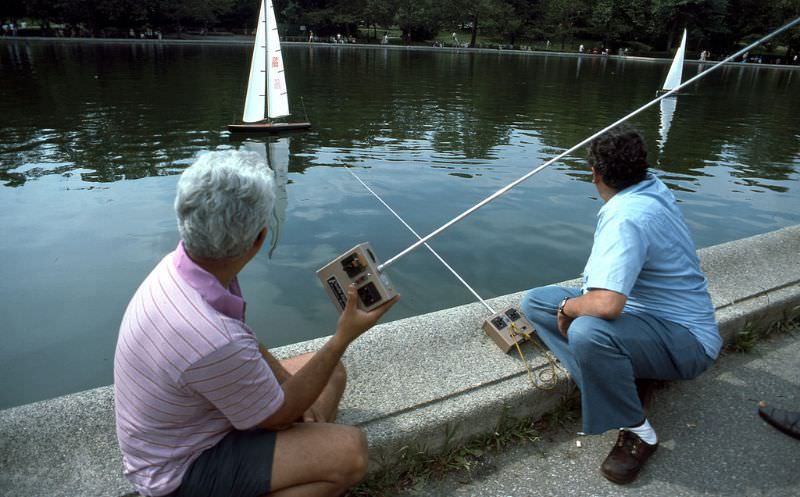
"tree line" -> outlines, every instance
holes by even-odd
[[[690,49],[726,53],[795,17],[800,16],[800,0],[591,0],[273,0],[283,35],[304,35],[310,31],[324,37],[340,33],[348,37],[376,39],[389,30],[399,30],[398,39],[406,43],[428,42],[437,38],[449,40],[451,32],[463,43],[475,47],[480,38],[515,46],[525,43],[551,41],[554,49],[574,49],[575,40],[590,41],[607,48],[629,47],[635,52],[666,51],[674,47],[684,27],[689,30]],[[252,32],[260,2],[256,0],[4,0],[0,5],[0,19],[17,25],[24,19],[48,33],[58,27],[74,36],[116,36],[149,29],[169,34],[198,30],[205,32],[226,31],[242,34]],[[796,29],[765,48],[786,47],[791,55],[800,51],[800,30]]]

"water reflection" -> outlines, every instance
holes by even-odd
[[[659,139],[658,143],[659,157],[659,161],[667,142],[669,131],[677,104],[677,96],[671,96],[660,100],[660,106]]]
[[[339,50],[287,47],[288,85],[304,96],[315,129],[297,144],[307,153],[295,163],[301,169],[312,165],[313,151],[322,147],[365,150],[381,139],[398,141],[412,154],[416,142],[441,154],[446,161],[482,164],[497,159],[496,150],[508,145],[515,130],[535,132],[545,146],[562,150],[649,100],[664,68],[640,64],[633,79],[624,70],[633,62],[599,57],[560,58],[551,56],[462,54],[343,49]],[[175,166],[204,149],[219,146],[227,138],[223,126],[241,106],[240,86],[246,77],[247,51],[245,47],[131,45],[47,45],[4,43],[0,63],[5,86],[1,107],[10,124],[0,128],[0,182],[17,187],[48,172],[46,166],[30,174],[16,169],[27,164],[70,164],[95,171],[85,176],[87,181],[109,182],[175,173]],[[775,176],[775,164],[783,165],[782,179],[786,179],[800,148],[791,131],[797,123],[798,103],[793,91],[793,71],[728,66],[696,87],[683,121],[695,123],[673,137],[680,149],[667,164],[676,170],[690,175],[700,160],[720,154],[722,147],[733,142],[753,173]],[[656,149],[663,151],[669,129],[670,101],[663,101]],[[647,131],[652,114],[645,114],[633,123]],[[739,129],[737,123],[747,116],[746,129]],[[49,173],[62,174],[61,165]]]
[[[290,136],[281,138],[267,138],[257,142],[254,138],[248,138],[242,142],[239,148],[257,153],[261,156],[273,172],[275,183],[275,201],[269,224],[271,236],[267,255],[271,257],[276,249],[280,238],[281,228],[285,220],[285,215],[288,202],[287,186],[288,182],[289,152]]]

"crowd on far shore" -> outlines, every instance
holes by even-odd
[[[233,34],[232,33],[201,30],[178,33],[163,34],[161,30],[147,26],[140,29],[131,28],[127,31],[111,30],[103,30],[97,35],[82,26],[48,27],[32,27],[22,20],[18,24],[6,20],[0,27],[0,37],[29,36],[63,38],[117,38],[159,40],[166,39],[191,39],[199,37],[222,39]],[[574,52],[590,55],[607,55],[627,56],[631,55],[654,56],[650,53],[636,53],[627,47],[620,47],[614,50],[601,45],[590,47],[581,44],[571,48],[555,48],[548,39],[537,45],[493,43],[487,42],[477,43],[474,48],[508,50],[536,51]],[[360,39],[350,34],[343,35],[339,32],[335,35],[321,36],[310,30],[300,36],[281,36],[284,41],[299,41],[311,43],[344,44],[373,44],[378,43],[382,45],[410,45],[410,41],[401,37],[390,37],[387,32],[376,38]],[[753,54],[745,53],[739,62],[749,63],[785,65],[800,65],[800,56],[796,54],[787,56],[779,54]],[[432,47],[470,48],[470,44],[458,38],[457,33],[453,32],[451,40],[436,40],[432,42]],[[696,59],[702,61],[723,60],[728,54],[714,54],[704,49],[697,54]]]

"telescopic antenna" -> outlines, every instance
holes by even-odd
[[[708,69],[696,75],[675,88],[652,100],[648,103],[592,135],[499,190],[487,197],[424,237],[421,237],[418,241],[388,260],[378,267],[378,271],[383,271],[398,260],[453,225],[505,193],[514,187],[571,153],[589,143],[609,130],[637,115],[665,98],[670,96],[687,86],[706,76],[724,64],[740,56],[766,41],[795,26],[800,22],[800,17],[797,18],[719,62]]]
[[[424,242],[424,245],[450,272],[470,291],[491,314],[497,313],[449,264],[428,244]],[[345,169],[368,191],[385,207],[413,234],[419,239],[421,239],[420,235],[375,192],[352,171],[349,166]]]

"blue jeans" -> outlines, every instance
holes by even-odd
[[[703,372],[713,361],[705,352],[701,344],[684,326],[647,314],[624,313],[614,320],[585,316],[578,317],[570,325],[567,339],[557,329],[556,308],[563,298],[580,296],[580,289],[549,286],[529,290],[523,299],[521,309],[536,330],[541,339],[569,372],[581,392],[583,431],[588,434],[598,434],[614,428],[628,427],[640,424],[645,418],[643,408],[637,394],[635,382],[637,378],[666,380],[691,379]]]

